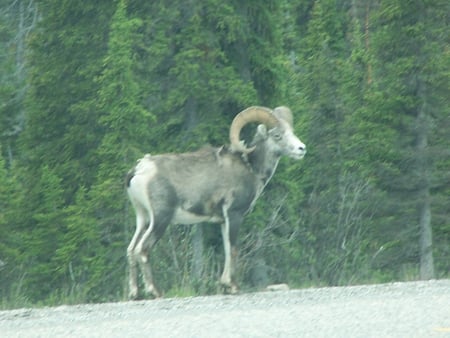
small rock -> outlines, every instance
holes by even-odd
[[[266,287],[266,290],[269,291],[288,291],[290,289],[288,285],[286,283],[282,283],[280,284],[273,284]]]

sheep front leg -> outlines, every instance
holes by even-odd
[[[237,235],[238,229],[243,217],[236,213],[228,212],[224,206],[223,208],[224,222],[221,226],[223,243],[225,255],[224,269],[221,277],[220,282],[224,287],[226,292],[232,294],[236,294],[238,291],[238,287],[235,281],[235,272],[238,253],[237,246]]]

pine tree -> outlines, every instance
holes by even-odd
[[[95,244],[104,257],[98,261],[100,265],[92,267],[91,273],[97,270],[104,272],[91,275],[90,284],[103,285],[106,277],[114,279],[115,283],[110,283],[108,289],[96,290],[106,295],[110,293],[116,294],[121,290],[125,264],[125,251],[129,234],[128,226],[128,204],[124,191],[124,178],[125,174],[135,159],[141,156],[140,149],[142,142],[146,137],[147,130],[154,120],[150,112],[145,109],[142,104],[142,98],[143,94],[136,81],[136,76],[134,50],[137,30],[141,24],[139,19],[128,17],[126,1],[120,0],[117,4],[116,10],[111,21],[108,45],[108,51],[103,61],[104,69],[98,80],[100,88],[98,94],[98,109],[100,116],[99,122],[104,130],[104,136],[96,151],[97,165],[96,181],[89,193],[90,206],[85,211],[94,222],[95,232],[92,238],[101,238],[101,242]],[[83,208],[86,203],[81,198],[79,208]]]
[[[18,261],[19,253],[18,240],[15,234],[18,230],[14,227],[17,225],[14,221],[14,212],[18,207],[19,202],[18,197],[18,186],[12,171],[6,169],[6,165],[2,156],[0,156],[0,236],[2,240],[0,244],[0,272],[2,276],[0,283],[0,294],[3,299],[7,299],[12,289],[15,285],[14,280],[20,276],[15,271],[15,267]]]
[[[391,248],[397,250],[398,258],[394,264],[404,266],[409,263],[420,267],[420,278],[429,279],[435,276],[433,258],[432,231],[432,188],[440,185],[440,176],[435,169],[435,163],[442,153],[439,149],[440,144],[432,144],[434,129],[442,123],[447,125],[448,117],[448,108],[444,103],[448,94],[448,76],[441,72],[447,62],[443,56],[445,22],[449,4],[442,2],[428,2],[406,3],[398,1],[388,3],[381,0],[378,12],[376,33],[374,37],[374,45],[377,61],[376,75],[378,96],[383,98],[383,107],[378,103],[378,109],[391,118],[396,133],[391,147],[397,155],[391,162],[390,171],[384,173],[382,184],[390,197],[389,202],[393,208],[390,226],[397,231],[397,244]]]
[[[345,21],[334,1],[316,1],[312,7],[306,33],[302,41],[299,59],[300,70],[297,75],[297,85],[302,96],[302,108],[306,115],[303,121],[307,123],[306,134],[302,136],[309,147],[307,158],[309,165],[305,167],[300,183],[307,198],[298,207],[303,213],[303,223],[301,228],[303,247],[303,264],[308,267],[301,278],[311,280],[335,284],[339,282],[344,272],[342,264],[346,254],[341,248],[343,239],[339,236],[345,229],[339,229],[337,216],[339,212],[339,186],[343,177],[342,132],[342,125],[345,117],[339,90],[343,74],[340,66],[345,58],[343,33]]]
[[[94,172],[89,169],[95,162],[91,150],[96,148],[101,138],[101,130],[98,126],[98,115],[91,103],[97,95],[98,86],[94,81],[101,69],[101,64],[106,48],[105,41],[106,29],[105,25],[108,21],[111,10],[110,1],[98,2],[90,5],[73,2],[63,2],[46,0],[41,3],[42,17],[38,27],[30,37],[29,78],[29,94],[26,101],[25,131],[21,139],[21,154],[30,170],[30,177],[39,176],[39,169],[43,163],[55,169],[58,176],[62,177],[65,193],[64,199],[70,203],[74,193],[79,185],[91,185]]]
[[[63,208],[64,204],[62,184],[60,179],[48,166],[44,166],[41,170],[41,176],[36,179],[36,184],[27,201],[27,205],[33,208],[29,211],[31,219],[28,225],[27,233],[22,233],[22,242],[20,246],[22,260],[27,266],[26,271],[27,277],[24,282],[24,286],[26,293],[32,300],[37,301],[49,296],[58,288],[59,284],[58,275],[55,273],[60,267],[54,265],[52,261],[53,256],[58,247],[62,244],[61,240],[65,225]],[[39,285],[38,289],[35,285]]]
[[[66,275],[70,265],[70,260],[55,260],[55,253],[68,243],[64,241],[68,227],[65,208],[74,202],[76,192],[80,186],[90,186],[95,176],[94,163],[94,150],[101,139],[102,131],[98,124],[98,115],[91,103],[98,89],[95,79],[101,69],[101,63],[105,46],[104,39],[106,32],[104,23],[109,21],[110,5],[109,1],[100,2],[90,5],[71,2],[61,2],[49,0],[40,2],[41,16],[38,27],[30,36],[30,46],[29,69],[27,81],[29,85],[25,108],[25,128],[20,137],[20,154],[17,166],[20,167],[21,183],[26,201],[17,212],[23,221],[18,229],[17,236],[24,239],[18,248],[21,252],[20,263],[25,272],[24,284],[27,288],[26,295],[35,301],[44,299],[51,296],[54,300],[64,296],[66,284],[70,286],[70,276]]]
[[[0,143],[2,146],[3,154],[7,160],[7,165],[11,166],[14,159],[18,154],[16,142],[19,135],[23,130],[24,126],[24,100],[27,89],[26,82],[27,69],[26,60],[26,56],[28,52],[27,39],[36,26],[38,15],[37,7],[35,3],[26,3],[26,1],[10,1],[0,5],[0,48],[2,52],[0,59],[0,69],[2,69],[0,77]]]

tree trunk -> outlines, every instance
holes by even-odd
[[[419,90],[419,96],[424,100],[424,104],[420,107],[417,118],[417,149],[419,177],[420,182],[419,191],[419,200],[418,204],[419,210],[420,251],[420,279],[425,280],[434,278],[434,266],[432,244],[431,208],[430,203],[430,171],[428,157],[428,135],[429,125],[425,111],[426,107],[426,99],[422,90]]]
[[[420,279],[424,280],[433,279],[434,277],[434,264],[432,246],[432,237],[431,216],[430,199],[429,188],[425,187],[421,195],[423,196],[423,201],[421,201],[420,216]]]

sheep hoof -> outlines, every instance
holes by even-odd
[[[239,293],[239,289],[237,285],[233,283],[229,284],[221,284],[223,294],[235,295]]]
[[[153,284],[149,286],[147,286],[145,291],[146,295],[152,298],[153,299],[161,298],[162,297],[160,293]]]

